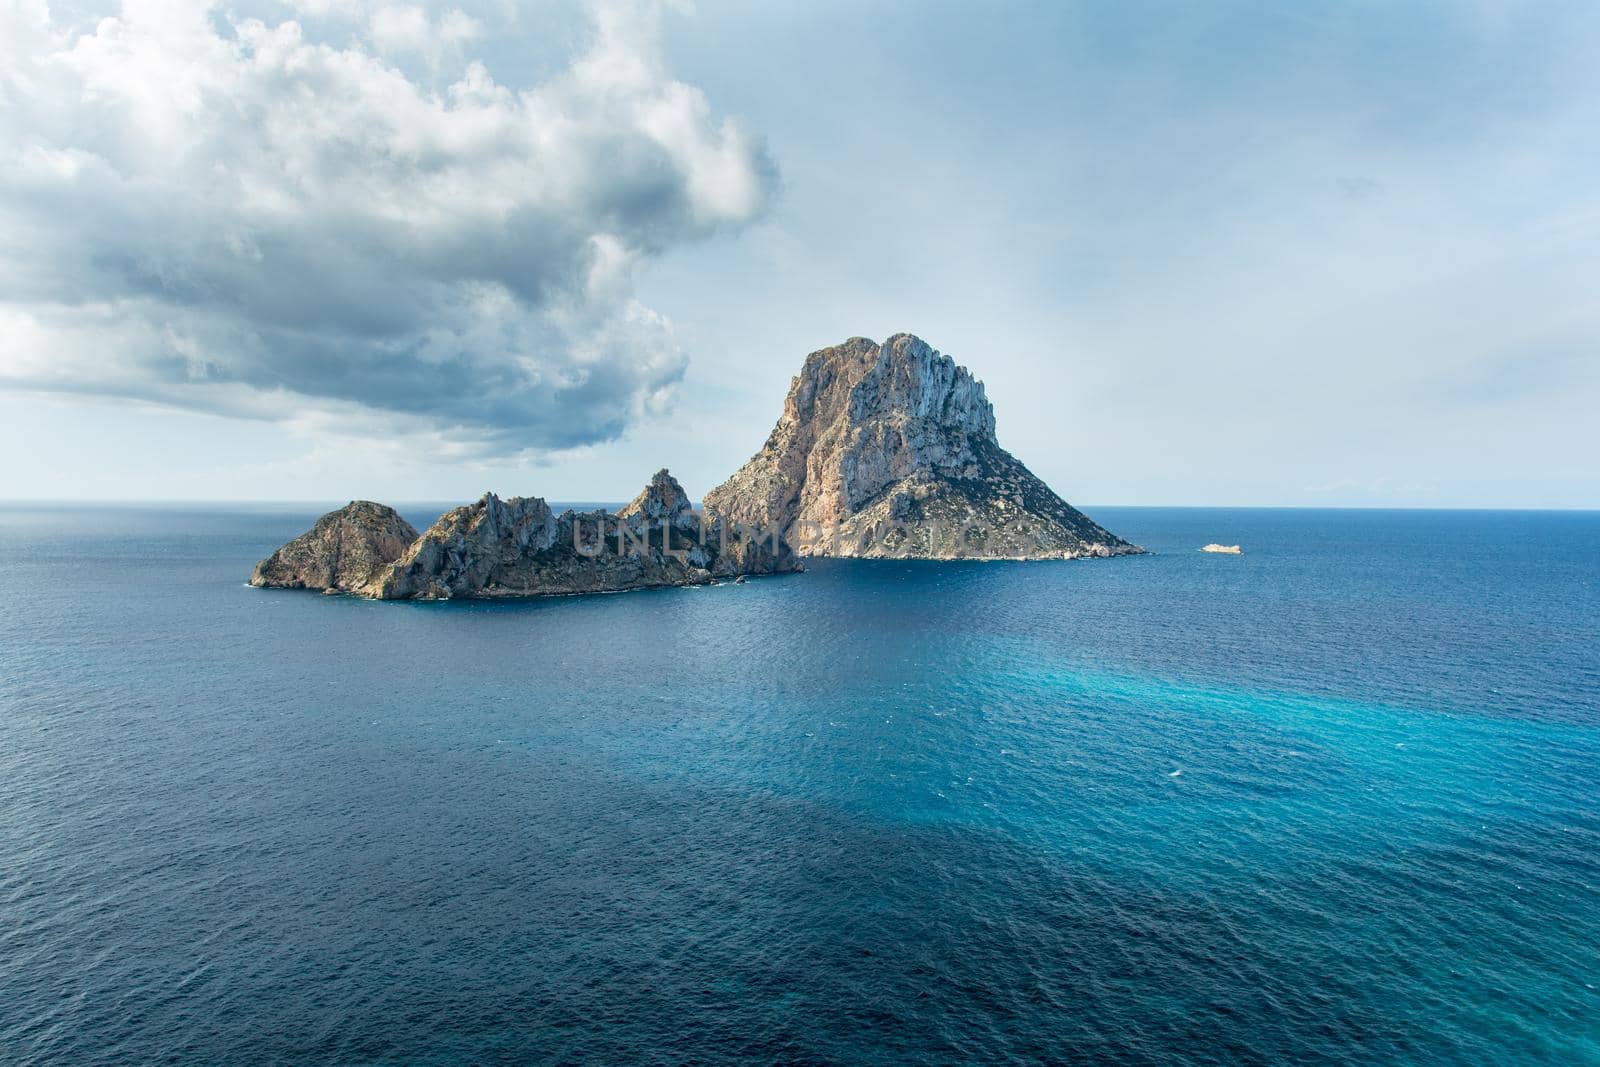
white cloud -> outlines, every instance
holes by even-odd
[[[497,81],[483,65],[458,58],[485,29],[467,12],[389,4],[337,9],[347,21],[336,44],[291,21],[268,23],[193,0],[126,0],[119,13],[74,36],[37,3],[10,4],[0,21],[0,385],[127,397],[246,417],[412,430],[491,454],[556,450],[606,440],[665,405],[686,364],[667,321],[632,298],[632,276],[641,262],[682,244],[740,228],[765,210],[776,184],[761,141],[712,113],[702,93],[669,77],[655,48],[653,9],[601,7],[591,49],[547,82],[519,91]],[[459,67],[434,89],[397,64],[404,55]]]
[[[413,55],[422,57],[432,69],[437,69],[450,60],[459,58],[464,48],[483,34],[483,28],[480,22],[458,8],[447,9],[435,17],[421,7],[411,4],[380,4],[370,13],[368,33],[377,51],[386,57]]]

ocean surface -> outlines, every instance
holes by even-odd
[[[1048,564],[816,561],[808,573],[717,587],[511,603],[376,603],[246,587],[253,562],[308,526],[321,508],[5,507],[0,528],[0,1062],[25,1063],[994,1062],[1461,1064],[1600,1062],[1600,513],[1090,509],[1096,519],[1153,550],[1148,557]],[[1244,543],[1240,558],[1198,553],[1211,540]],[[440,509],[403,508],[420,528]]]

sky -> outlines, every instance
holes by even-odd
[[[428,5],[362,0],[70,3],[0,0],[0,499],[467,500],[486,490],[566,501],[623,501],[664,465],[698,496],[759,449],[807,352],[853,337],[915,332],[986,382],[1002,444],[1075,504],[1600,508],[1600,9],[1591,4],[1261,3],[630,2]]]

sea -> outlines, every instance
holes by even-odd
[[[316,505],[5,506],[0,514],[0,1062],[95,1064],[841,1063],[1600,1064],[1600,512],[1100,508],[1090,514],[1151,554],[1110,560],[1037,562],[813,561],[805,573],[709,587],[513,602],[384,603],[247,587],[251,566],[326,510]],[[1238,557],[1199,553],[1211,541],[1242,544]],[[402,508],[419,529],[442,507]]]

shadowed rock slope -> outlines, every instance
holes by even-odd
[[[731,524],[708,520],[693,510],[685,492],[666,470],[658,472],[640,495],[616,515],[600,511],[554,513],[541,497],[501,498],[490,492],[474,503],[451,509],[420,535],[400,545],[360,583],[334,586],[252,579],[258,585],[332,589],[377,599],[436,599],[540,596],[701,584],[723,577],[800,570],[800,562],[782,539],[747,540]],[[319,519],[313,532],[346,510]],[[258,578],[271,559],[256,568]],[[280,550],[276,557],[305,537]]]
[[[979,380],[915,336],[899,333],[880,345],[861,337],[812,353],[790,387],[782,415],[761,451],[704,499],[707,510],[745,525],[780,530],[802,555],[914,558],[1077,558],[1133,554],[1144,550],[1108,532],[1067,503],[996,442],[994,411]]]

